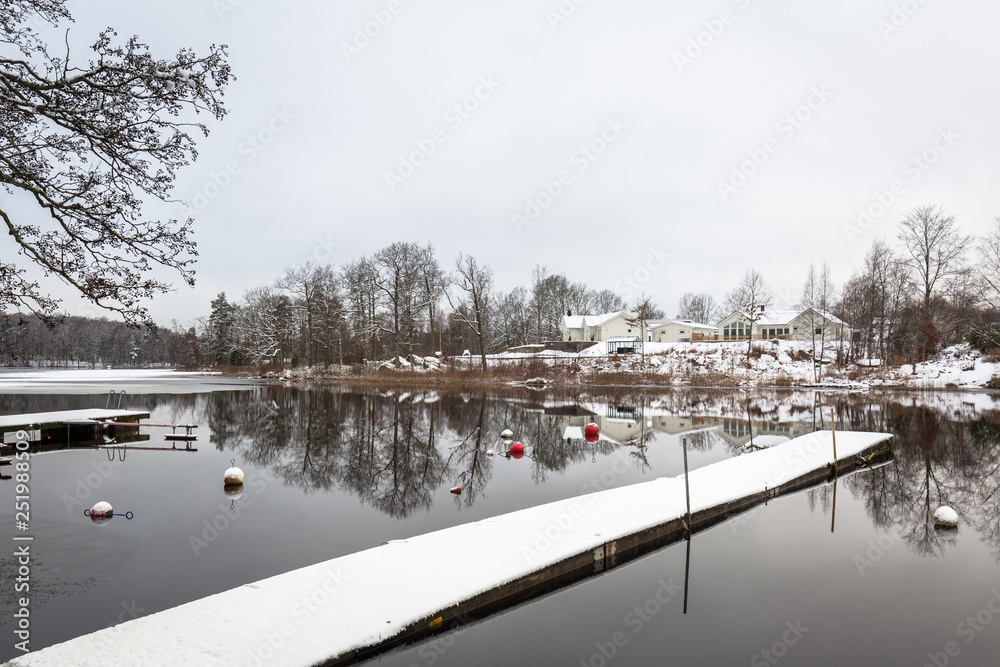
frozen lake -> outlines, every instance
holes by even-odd
[[[990,394],[842,393],[806,391],[659,390],[643,393],[499,391],[383,391],[250,385],[219,378],[152,373],[86,372],[0,373],[0,415],[105,406],[108,389],[127,389],[128,408],[148,410],[154,423],[198,423],[197,451],[141,451],[138,447],[168,447],[161,428],[126,452],[107,450],[60,450],[32,456],[32,648],[38,648],[278,573],[398,539],[583,493],[682,473],[685,445],[692,469],[828,426],[832,408],[839,428],[896,433],[894,462],[839,482],[834,516],[832,485],[783,499],[637,561],[447,635],[382,657],[372,664],[591,664],[766,664],[787,654],[787,664],[924,664],[951,649],[954,664],[992,664],[1000,650],[1000,578],[1000,399]],[[485,456],[505,427],[526,444],[529,456],[519,460]],[[956,537],[936,533],[929,514],[947,502],[963,517]],[[243,496],[234,502],[223,495],[222,474],[232,459],[248,474]],[[82,513],[98,499],[135,516],[96,527]],[[14,535],[14,484],[8,478],[0,483],[4,535]],[[0,635],[10,638],[14,597],[0,597]],[[602,440],[591,446],[579,434],[590,420],[602,425]],[[0,660],[17,655],[9,638],[0,645]],[[435,563],[400,563],[416,576]],[[0,560],[4,581],[10,581],[13,559]],[[687,614],[682,593],[687,571]]]

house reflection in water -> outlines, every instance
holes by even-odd
[[[680,415],[649,407],[614,405],[591,405],[595,412],[591,415],[566,417],[564,425],[564,438],[583,439],[583,427],[590,422],[597,423],[601,430],[601,437],[617,446],[626,445],[639,439],[646,440],[656,432],[673,435],[697,432],[717,435],[734,449],[740,449],[751,442],[769,446],[812,432],[815,428],[807,421],[781,422],[763,419],[750,419],[743,417],[697,415],[693,414]]]

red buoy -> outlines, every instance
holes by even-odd
[[[457,486],[450,489],[450,493],[457,495],[461,495],[462,488],[461,486]]]
[[[511,446],[509,452],[512,457],[516,459],[522,458],[524,454],[524,445],[519,442],[514,442]]]
[[[585,426],[584,431],[585,440],[589,443],[596,443],[599,438],[599,426],[595,423],[590,423]]]

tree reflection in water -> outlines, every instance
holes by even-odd
[[[746,443],[768,443],[829,427],[830,407],[835,411],[838,429],[885,431],[895,434],[894,462],[839,482],[863,501],[873,524],[896,531],[913,552],[939,557],[950,543],[934,530],[932,514],[942,504],[952,505],[964,519],[958,540],[974,529],[1000,561],[1000,415],[989,398],[973,406],[959,395],[898,393],[832,394],[802,391],[659,390],[651,393],[606,392],[583,395],[428,391],[400,392],[321,387],[298,388],[276,387],[250,392],[217,392],[206,396],[201,420],[211,429],[214,443],[309,493],[341,488],[390,516],[400,518],[430,508],[438,488],[460,484],[463,492],[453,500],[461,507],[469,507],[486,494],[496,460],[486,456],[487,449],[504,450],[498,434],[507,427],[530,449],[531,480],[542,485],[551,473],[562,474],[572,466],[622,452],[639,472],[657,475],[648,460],[649,449],[681,435],[692,450],[708,451],[721,446],[731,455],[751,455]],[[810,490],[811,506],[830,512],[832,488]],[[582,438],[582,425],[595,420],[602,426],[602,439],[591,445]]]

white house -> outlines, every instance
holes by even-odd
[[[719,328],[712,325],[693,322],[689,320],[648,320],[643,327],[637,323],[628,323],[634,316],[629,310],[620,312],[583,316],[564,316],[562,327],[562,340],[605,341],[613,337],[626,337],[639,336],[644,342],[683,342],[695,340],[715,340],[720,332]]]
[[[650,342],[684,342],[704,340],[716,340],[720,332],[719,328],[713,325],[698,323],[688,320],[664,320],[662,321],[650,322],[650,330],[647,337]]]
[[[639,327],[628,323],[633,316],[629,311],[624,310],[619,312],[588,316],[564,316],[562,326],[562,340],[567,341],[581,340],[586,341],[605,341],[613,337],[640,335]]]
[[[823,337],[828,340],[850,340],[850,328],[841,320],[828,312],[810,308],[803,310],[764,311],[752,325],[752,338],[759,339],[776,338],[794,340],[812,340],[814,336]],[[747,315],[740,311],[735,311],[720,322],[718,326],[723,340],[747,339],[751,333],[751,324]]]

